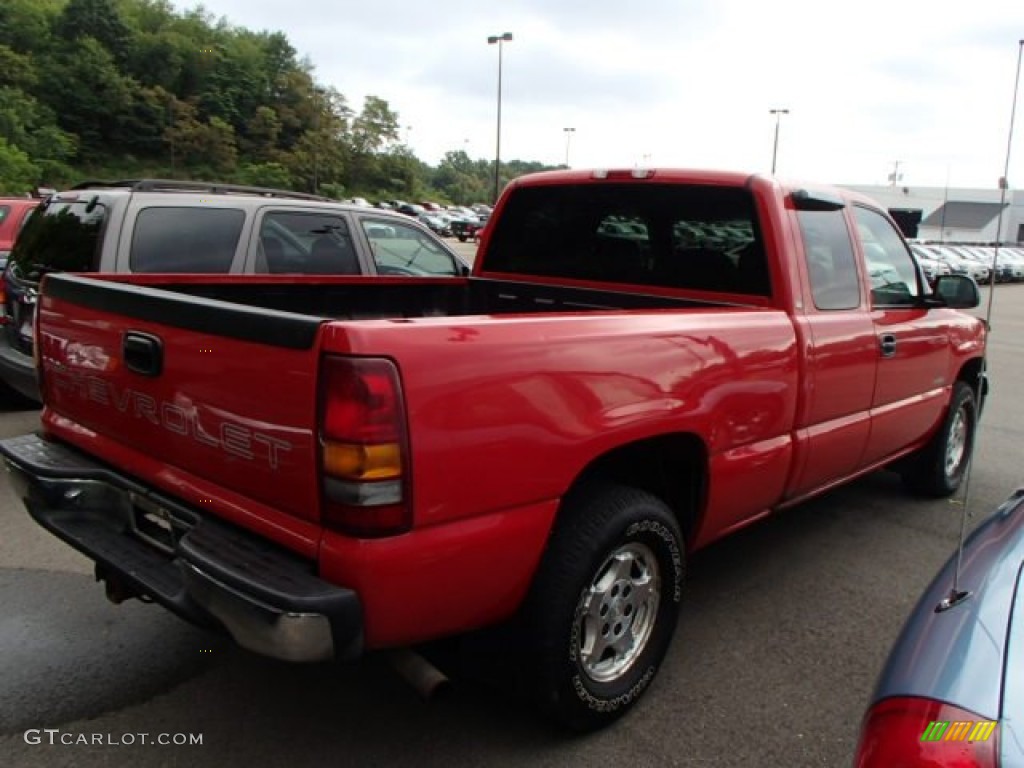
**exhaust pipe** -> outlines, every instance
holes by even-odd
[[[421,655],[407,648],[394,649],[389,654],[389,662],[392,667],[420,696],[425,701],[429,701],[436,695],[447,688],[450,684],[448,677]]]

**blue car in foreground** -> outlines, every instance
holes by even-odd
[[[968,537],[963,550],[957,593],[952,594],[956,555],[951,558],[924,593],[896,641],[881,674],[862,725],[861,737],[854,763],[856,768],[941,768],[977,766],[988,768],[1016,768],[1024,765],[1024,488],[1009,498]]]

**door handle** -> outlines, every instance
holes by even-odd
[[[122,351],[125,364],[128,369],[143,376],[154,377],[159,376],[162,370],[162,342],[160,338],[153,335],[136,332],[127,332],[124,337]]]
[[[897,343],[895,334],[883,334],[879,336],[880,348],[882,357],[891,357],[895,355]]]

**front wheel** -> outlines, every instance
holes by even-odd
[[[903,479],[911,489],[926,496],[939,497],[949,496],[956,492],[962,483],[972,452],[978,411],[974,390],[964,382],[957,381],[943,422],[939,430],[919,452],[910,458],[903,472]]]
[[[607,725],[628,711],[651,685],[669,646],[678,617],[684,573],[684,541],[672,512],[661,500],[646,492],[623,486],[601,485],[581,489],[568,496],[536,577],[526,609],[528,641],[532,651],[530,675],[541,710],[560,724],[582,732]]]

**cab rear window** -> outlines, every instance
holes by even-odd
[[[100,241],[109,210],[101,201],[91,199],[79,201],[52,201],[29,216],[11,252],[12,269],[23,279],[36,281],[49,272],[64,271],[83,272],[96,270]]]
[[[230,270],[246,215],[243,210],[206,207],[154,207],[141,210],[137,216],[132,237],[129,262],[131,271],[145,273],[225,273]]]
[[[715,292],[771,296],[771,286],[759,225],[751,193],[745,188],[704,185],[604,183],[522,187],[512,193],[492,233],[484,266],[487,271]]]

